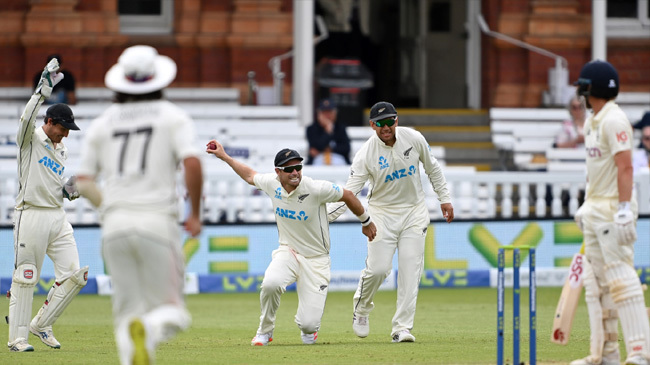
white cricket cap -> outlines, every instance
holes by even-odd
[[[119,58],[117,64],[113,65],[105,75],[105,83],[108,88],[114,91],[129,94],[133,94],[138,95],[150,93],[164,88],[170,84],[175,78],[177,70],[175,62],[170,58],[166,56],[159,55],[156,49],[150,46],[142,45],[137,45],[125,49]]]

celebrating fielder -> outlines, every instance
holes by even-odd
[[[431,156],[428,143],[420,133],[411,129],[398,127],[398,117],[394,106],[387,102],[378,102],[370,110],[370,125],[376,133],[366,142],[355,156],[346,186],[356,195],[360,192],[366,181],[370,180],[372,186],[368,196],[369,211],[379,226],[377,239],[368,246],[368,255],[365,268],[362,272],[358,287],[353,299],[353,330],[358,337],[366,337],[369,333],[368,317],[374,306],[373,297],[384,280],[390,273],[394,254],[397,249],[399,272],[398,276],[397,309],[392,320],[392,342],[412,342],[416,339],[410,332],[413,327],[419,285],[424,263],[424,248],[426,233],[430,220],[420,179],[420,163],[424,165],[424,170],[440,200],[442,213],[448,223],[455,218],[446,182],[436,158]],[[330,222],[344,212],[344,206],[337,204],[328,208]]]
[[[615,330],[617,316],[620,320],[627,351],[626,364],[647,364],[650,359],[650,328],[641,284],[634,267],[634,243],[636,239],[636,220],[638,213],[637,203],[633,193],[633,172],[631,156],[632,142],[632,129],[626,115],[614,101],[619,92],[619,77],[614,67],[607,62],[597,60],[587,63],[581,70],[578,82],[578,94],[586,97],[587,106],[593,109],[593,115],[587,119],[584,130],[587,155],[587,175],[588,183],[585,202],[576,214],[576,220],[583,230],[586,256],[592,268],[600,293],[602,312],[593,309],[598,306],[588,306],[590,322],[603,321],[605,333],[591,333],[602,340],[602,357],[597,348],[589,357],[571,362],[575,365],[606,364],[619,364],[619,353]],[[587,299],[595,295],[588,292]]]
[[[284,149],[278,152],[274,161],[275,173],[259,174],[248,166],[235,160],[227,154],[219,143],[213,140],[208,143],[207,152],[213,154],[228,164],[243,180],[265,192],[272,200],[276,215],[280,246],[272,253],[272,260],[265,272],[260,294],[261,312],[259,329],[250,344],[254,346],[264,346],[272,341],[276,315],[282,294],[291,283],[296,282],[299,301],[295,322],[301,330],[301,337],[304,344],[312,344],[316,342],[327,295],[330,278],[330,250],[329,227],[326,217],[326,202],[343,201],[362,222],[362,231],[371,242],[376,234],[376,227],[360,201],[349,191],[327,181],[317,180],[302,176],[302,158],[296,150]]]
[[[105,75],[105,85],[115,92],[115,103],[90,124],[83,147],[83,157],[78,180],[80,192],[102,211],[102,254],[111,277],[113,288],[112,301],[116,343],[121,364],[148,364],[153,362],[157,345],[172,338],[175,334],[189,327],[192,318],[186,309],[183,295],[184,277],[184,259],[182,251],[177,202],[176,180],[178,165],[183,164],[185,183],[191,203],[191,211],[185,222],[185,228],[192,237],[198,235],[202,229],[199,217],[200,198],[203,180],[198,152],[193,143],[194,132],[192,119],[183,111],[163,98],[162,90],[172,82],[176,75],[176,64],[168,57],[159,55],[153,47],[140,45],[127,48]],[[101,176],[105,184],[101,192],[95,184],[95,179]]]
[[[63,77],[57,72],[59,67],[57,59],[53,57],[42,72],[40,82],[22,114],[17,135],[18,153],[18,175],[20,186],[16,202],[14,220],[14,241],[15,263],[10,292],[9,315],[9,350],[17,352],[25,352],[35,350],[27,341],[28,331],[34,334],[45,344],[53,348],[60,348],[60,344],[53,335],[52,326],[70,302],[87,283],[88,267],[80,268],[77,248],[72,228],[63,209],[63,198],[74,199],[79,196],[72,176],[65,184],[62,178],[67,157],[67,149],[61,140],[68,136],[69,130],[79,130],[71,110],[64,104],[55,104],[47,109],[44,126],[36,128],[35,119],[44,100],[51,95],[52,89]],[[45,253],[53,260],[56,280],[38,314],[28,323],[31,316],[34,288],[40,277]]]

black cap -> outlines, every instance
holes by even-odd
[[[642,119],[637,122],[633,127],[636,129],[642,129],[646,127],[650,127],[650,112],[646,112],[642,118]]]
[[[45,117],[48,118],[52,118],[53,122],[60,124],[64,127],[71,130],[80,130],[80,128],[75,124],[74,117],[72,110],[65,104],[59,103],[51,106],[47,109]]]
[[[377,103],[371,107],[370,114],[370,121],[375,121],[392,117],[396,117],[397,113],[395,107],[391,103],[382,101]]]
[[[275,157],[274,164],[276,167],[281,166],[291,160],[296,159],[302,161],[303,159],[299,154],[297,151],[291,149],[285,148],[278,152]]]
[[[328,98],[327,98],[320,101],[318,106],[318,110],[327,111],[336,109],[337,107],[336,103],[332,100]]]

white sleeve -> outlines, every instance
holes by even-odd
[[[21,117],[16,141],[19,148],[31,141],[33,133],[35,129],[35,119],[45,98],[38,94],[33,94],[26,105]]]
[[[424,171],[428,177],[429,180],[432,185],[433,189],[436,193],[441,204],[447,203],[451,202],[450,196],[445,178],[442,172],[440,165],[435,157],[431,153],[430,147],[423,136],[420,133],[418,140],[419,143],[415,144],[419,150],[420,159],[424,167]]]
[[[369,178],[369,173],[366,166],[365,157],[367,154],[367,143],[355,156],[351,167],[350,174],[345,186],[346,189],[351,191],[356,197],[362,189]],[[327,205],[328,217],[328,221],[331,222],[335,220],[347,210],[347,205],[343,202],[338,202]]]
[[[184,115],[174,125],[172,132],[173,134],[174,151],[176,151],[178,160],[181,161],[188,157],[199,157],[199,152],[194,143],[195,132],[193,120]]]
[[[100,139],[97,135],[98,128],[95,121],[89,127],[85,134],[81,148],[81,163],[76,173],[79,176],[87,176],[96,177],[99,173],[99,158],[98,154],[99,148],[96,141]]]

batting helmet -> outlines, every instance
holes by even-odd
[[[616,70],[609,62],[598,60],[594,60],[584,65],[580,73],[578,81],[574,84],[578,86],[577,94],[584,96],[592,96],[607,99],[615,98],[618,94],[619,90],[619,78]]]

